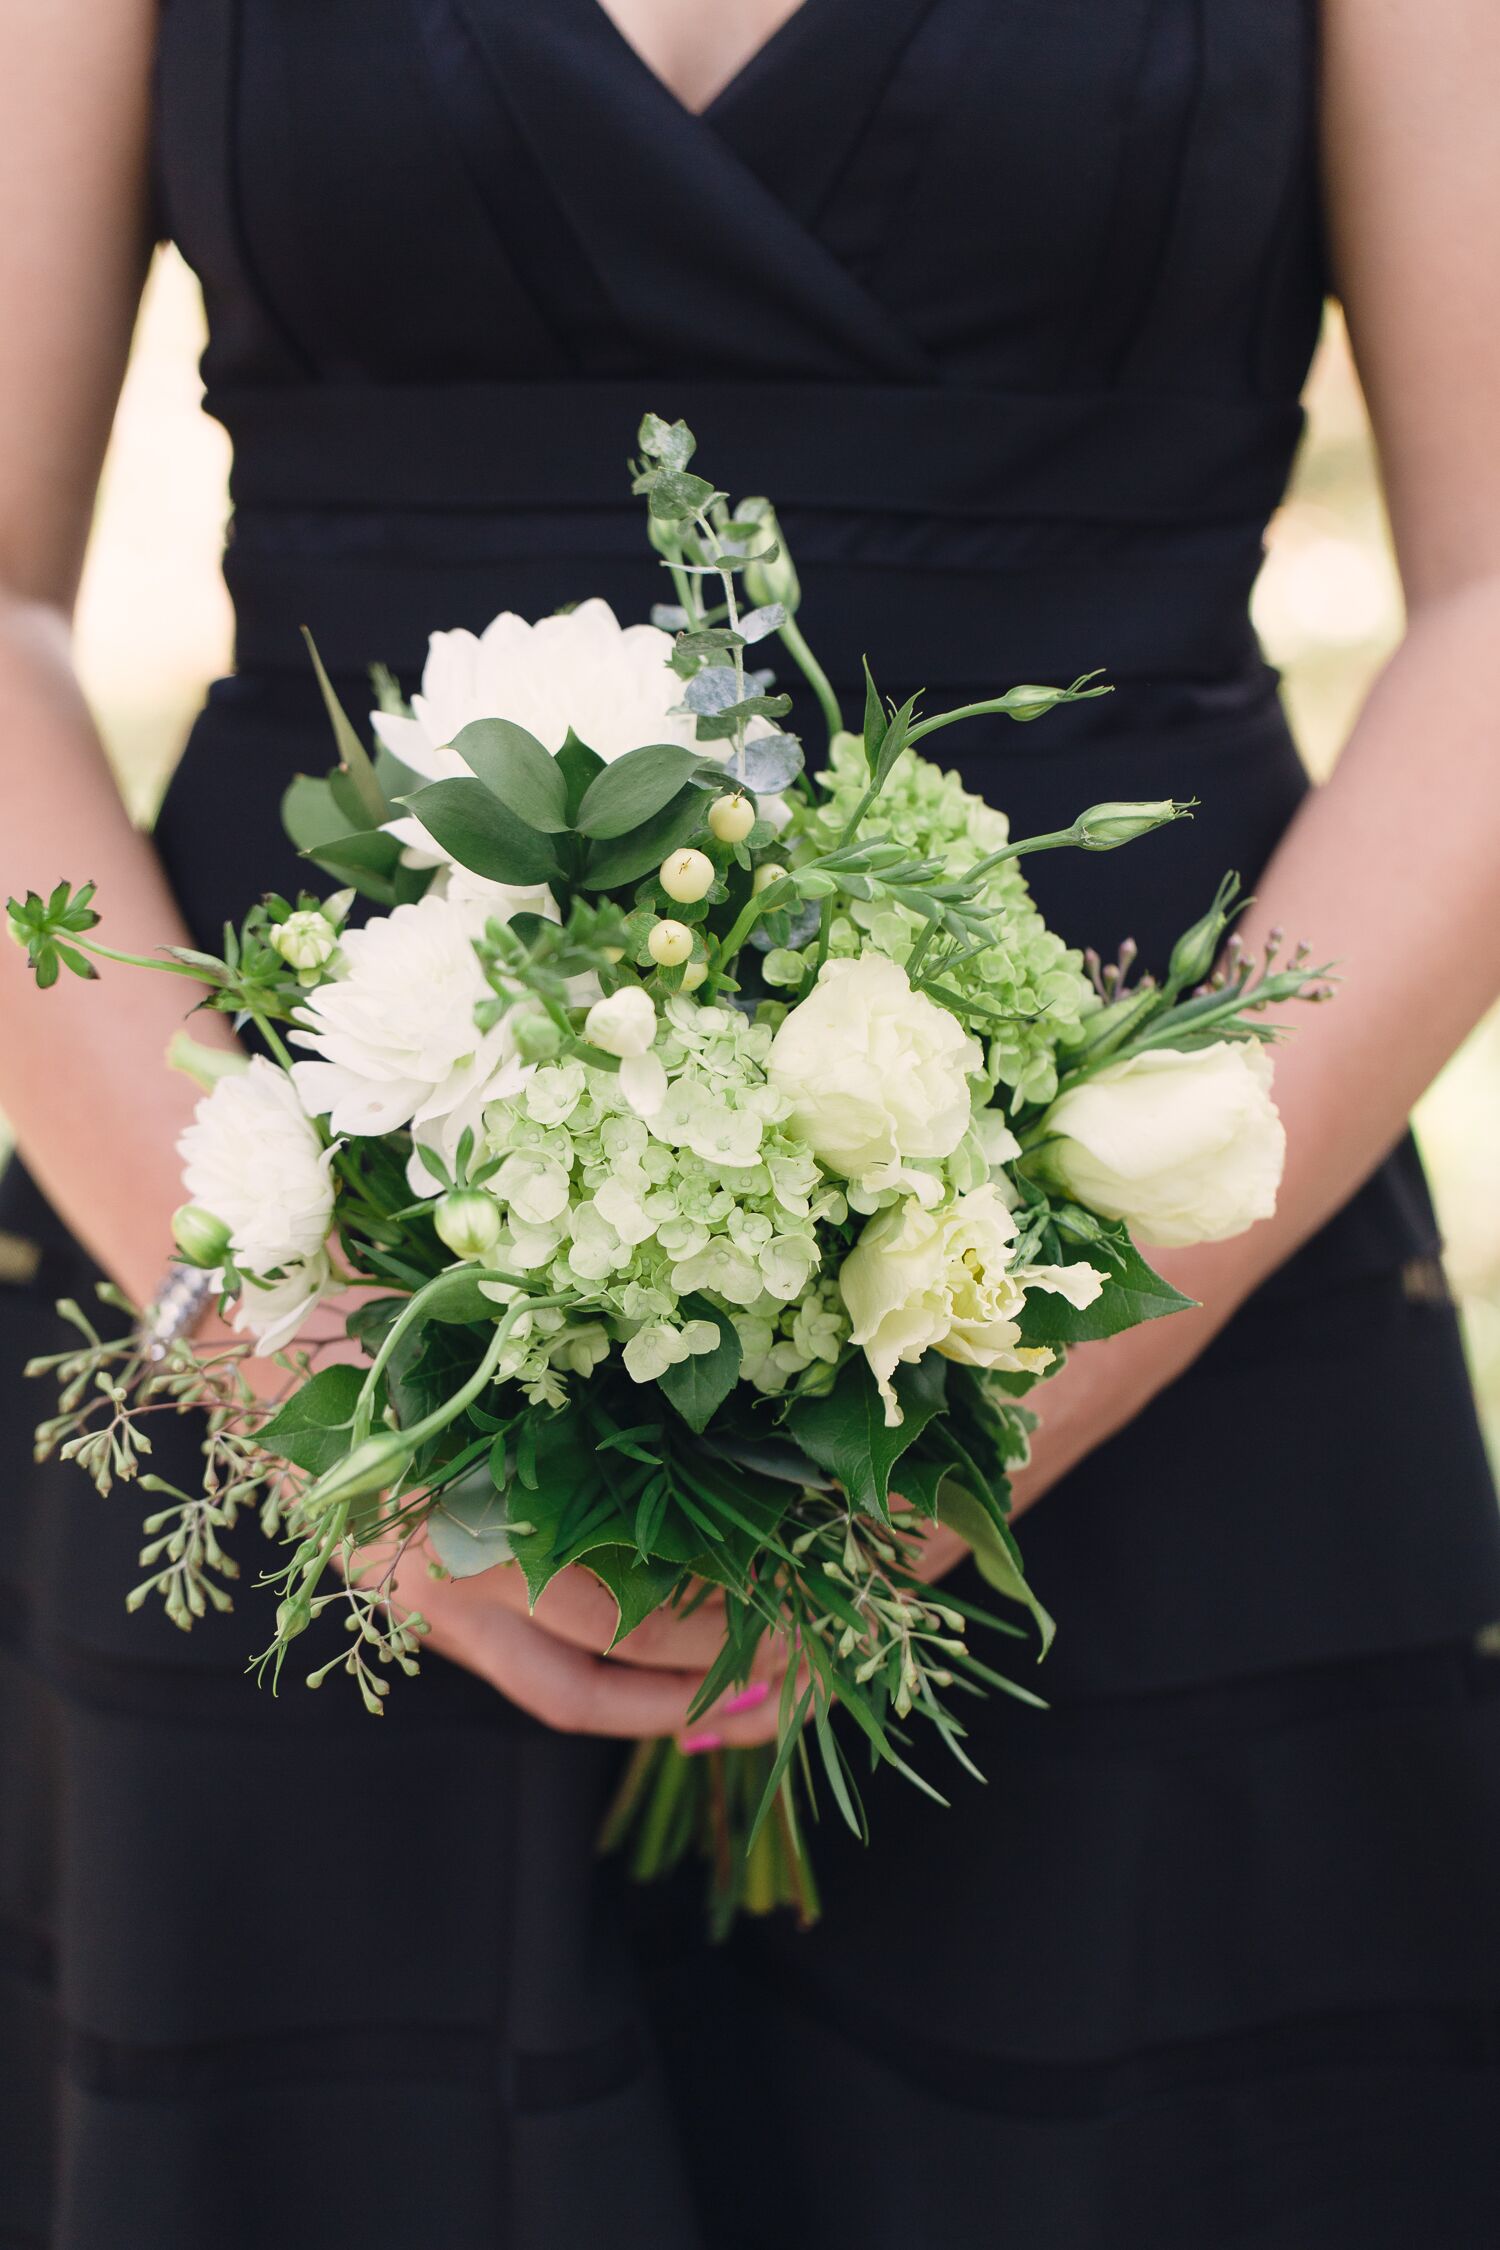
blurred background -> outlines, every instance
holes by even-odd
[[[228,667],[232,624],[218,573],[228,459],[223,433],[202,415],[196,367],[203,321],[196,285],[174,253],[164,253],[153,268],[103,481],[80,614],[79,653],[84,684],[132,807],[148,816],[207,682]],[[1293,492],[1271,529],[1270,555],[1255,597],[1257,620],[1271,660],[1283,669],[1287,699],[1304,753],[1319,776],[1331,768],[1375,673],[1399,636],[1402,608],[1377,486],[1368,425],[1338,315],[1331,311],[1308,396],[1312,427]],[[1470,1040],[1425,1099],[1417,1120],[1445,1227],[1452,1284],[1462,1304],[1492,1450],[1500,1455],[1500,1186],[1494,1163],[1494,1120],[1500,1112],[1500,1015],[1499,1011]]]

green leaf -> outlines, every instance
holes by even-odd
[[[683,470],[696,449],[696,441],[690,428],[680,419],[670,424],[653,412],[647,411],[639,425],[637,441],[643,453],[668,468]]]
[[[463,778],[435,782],[403,799],[404,807],[422,822],[444,851],[464,866],[490,880],[522,886],[546,882],[560,873],[554,849],[537,831],[494,796],[480,780]]]
[[[796,1400],[784,1421],[797,1444],[817,1463],[834,1475],[855,1507],[887,1516],[891,1474],[898,1460],[943,1406],[946,1368],[941,1356],[930,1352],[915,1365],[898,1367],[893,1382],[904,1415],[900,1425],[886,1427],[884,1406],[873,1375],[863,1357],[849,1361],[826,1396]]]
[[[508,1510],[506,1495],[495,1488],[487,1459],[440,1494],[426,1522],[427,1536],[435,1556],[454,1578],[468,1578],[514,1558],[507,1526]]]
[[[290,1461],[317,1478],[333,1468],[350,1449],[350,1425],[363,1380],[363,1370],[347,1364],[336,1364],[318,1372],[286,1401],[274,1417],[256,1433],[256,1442],[269,1452]]]
[[[1036,1289],[1028,1291],[1020,1321],[1026,1344],[1064,1345],[1106,1339],[1143,1323],[1191,1308],[1195,1303],[1152,1270],[1123,1229],[1109,1238],[1110,1258],[1097,1252],[1085,1260],[1106,1276],[1103,1291],[1093,1303],[1079,1310],[1058,1293]]]
[[[691,1295],[680,1301],[679,1312],[683,1320],[707,1320],[718,1326],[719,1343],[711,1352],[692,1356],[669,1368],[658,1380],[659,1386],[681,1417],[695,1433],[702,1433],[712,1416],[737,1383],[741,1360],[740,1340],[730,1318],[704,1298]]]
[[[1005,1597],[1023,1606],[1036,1621],[1041,1639],[1041,1655],[1045,1655],[1055,1636],[1055,1623],[1026,1580],[1019,1550],[1009,1528],[979,1498],[950,1476],[940,1485],[937,1498],[938,1519],[959,1534],[973,1551],[977,1568],[988,1584]]]
[[[878,753],[872,763],[872,785],[877,792],[882,788],[897,760],[905,748],[916,705],[916,697],[911,697],[895,712],[883,734]]]
[[[606,761],[582,741],[570,728],[563,745],[557,754],[556,763],[564,778],[566,789],[566,814],[569,827],[576,826],[577,815],[588,787],[597,776],[605,770]]]
[[[591,1550],[582,1563],[603,1584],[616,1601],[618,1612],[617,1629],[609,1646],[614,1647],[667,1601],[684,1576],[682,1565],[656,1558],[643,1559],[634,1547],[607,1545]]]
[[[527,730],[505,719],[483,719],[469,723],[453,739],[452,746],[479,780],[528,827],[543,834],[561,833],[569,827],[567,780],[551,753]]]
[[[310,631],[304,626],[303,635],[334,734],[341,765],[358,797],[360,805],[371,825],[378,826],[391,816],[391,808],[380,785],[368,752],[341,705],[324,666]]]
[[[868,659],[862,659],[866,691],[862,730],[867,763],[873,775],[888,723],[884,706],[875,686]]]
[[[575,824],[580,833],[601,840],[629,836],[676,798],[686,783],[709,763],[700,754],[681,744],[647,744],[613,761],[591,781],[581,801]],[[722,767],[714,762],[715,776],[722,776]]]
[[[397,899],[397,877],[401,862],[401,847],[397,839],[384,830],[367,829],[341,835],[302,851],[301,856],[378,903],[393,904]]]
[[[705,817],[702,794],[688,785],[661,809],[629,834],[592,845],[580,880],[583,888],[591,890],[614,890],[656,871],[668,853],[702,829]]]
[[[298,774],[283,793],[280,810],[283,828],[294,845],[305,854],[344,837],[349,827],[348,817],[336,802],[327,778]]]

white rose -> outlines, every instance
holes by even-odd
[[[1286,1135],[1271,1095],[1273,1063],[1268,1049],[1253,1041],[1222,1041],[1196,1051],[1150,1050],[1106,1067],[1055,1102],[1046,1122],[1057,1138],[1046,1145],[1046,1161],[1053,1174],[1080,1203],[1105,1216],[1126,1220],[1143,1243],[1167,1247],[1226,1239],[1273,1213],[1284,1164]]]
[[[903,968],[874,952],[826,962],[810,995],[787,1015],[772,1041],[767,1063],[769,1082],[791,1103],[791,1125],[830,1170],[855,1180],[910,1159],[943,1159],[957,1147],[969,1125],[972,1103],[968,1079],[982,1064],[981,1046],[945,1011],[911,986]]]
[[[482,1035],[475,1024],[475,1006],[490,993],[473,946],[487,916],[479,903],[428,895],[343,935],[346,975],[317,989],[302,1006],[292,1040],[322,1058],[292,1066],[297,1092],[311,1114],[328,1116],[335,1133],[374,1136],[406,1126],[451,1159],[465,1126],[479,1127],[484,1104],[524,1084],[529,1068],[517,1058],[508,1017]],[[431,1192],[433,1182],[414,1157],[411,1175],[416,1193]]]
[[[1038,1373],[1053,1360],[1050,1348],[1022,1346],[1019,1322],[1027,1289],[1038,1287],[1061,1293],[1079,1308],[1095,1301],[1104,1278],[1089,1265],[1010,1267],[1015,1219],[995,1186],[986,1184],[936,1212],[913,1199],[876,1214],[839,1272],[839,1287],[852,1321],[851,1341],[864,1351],[883,1398],[888,1427],[903,1419],[891,1378],[898,1363],[919,1361],[929,1349],[972,1366]]]

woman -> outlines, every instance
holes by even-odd
[[[35,997],[5,948],[3,1098],[40,1194],[13,1171],[2,1220],[23,1279],[5,1294],[0,1683],[0,2238],[68,2250],[222,2250],[389,2239],[483,2246],[1024,2243],[1028,2250],[1384,2250],[1484,2240],[1500,2186],[1500,1667],[1479,1652],[1500,1603],[1495,1511],[1405,1112],[1500,983],[1491,888],[1500,814],[1489,659],[1500,623],[1496,86],[1500,23],[1489,0],[1177,0],[1112,8],[1002,0],[330,0],[108,0],[28,0],[8,14],[0,111],[0,631],[8,887],[92,875],[116,941],[141,948],[212,931],[265,883],[296,880],[275,819],[281,786],[327,753],[294,628],[307,618],[352,700],[373,655],[414,683],[427,630],[599,593],[637,617],[657,592],[621,467],[642,408],[687,416],[733,490],[773,489],[811,588],[805,622],[847,696],[867,635],[891,693],[969,694],[1106,664],[1118,692],[1021,731],[982,721],[961,739],[965,777],[1035,831],[1102,797],[1199,797],[1198,824],[1109,859],[1039,861],[1036,890],[1056,926],[1109,949],[1130,928],[1152,962],[1232,863],[1259,887],[1251,943],[1278,922],[1344,964],[1340,1001],[1278,1065],[1292,1160],[1276,1220],[1171,1264],[1203,1308],[1069,1365],[1020,1490],[1032,1575],[1062,1622],[1045,1718],[995,1707],[978,1721],[988,1790],[963,1786],[946,1814],[877,1786],[869,1853],[822,1832],[827,1919],[809,1938],[759,1928],[706,1955],[689,1897],[624,1915],[590,1845],[621,1737],[680,1728],[704,1655],[693,1626],[664,1624],[605,1662],[587,1579],[523,1617],[502,1574],[428,1594],[441,1650],[377,1729],[347,1701],[259,1695],[240,1670],[262,1622],[256,1596],[184,1640],[122,1610],[135,1536],[74,1471],[31,1469],[19,1363],[54,1333],[47,1303],[95,1260],[140,1299],[161,1277],[188,1089],[157,1068],[178,1004],[151,979]],[[149,846],[124,820],[68,668],[66,620],[148,241],[169,232],[205,280],[209,403],[235,438],[237,676],[212,690]],[[1382,448],[1411,621],[1330,785],[1309,797],[1245,616],[1263,526],[1283,487],[1325,285],[1346,303]],[[731,1742],[765,1732],[755,1710],[711,1722]]]

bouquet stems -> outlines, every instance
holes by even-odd
[[[694,1851],[707,1866],[710,1927],[715,1939],[724,1937],[738,1911],[762,1915],[786,1907],[805,1930],[819,1917],[820,1903],[795,1799],[794,1765],[783,1775],[770,1812],[750,1845],[746,1842],[775,1760],[775,1746],[684,1755],[671,1740],[649,1740],[638,1744],[627,1763],[599,1834],[600,1853],[624,1852],[631,1879],[644,1884],[670,1872]]]

